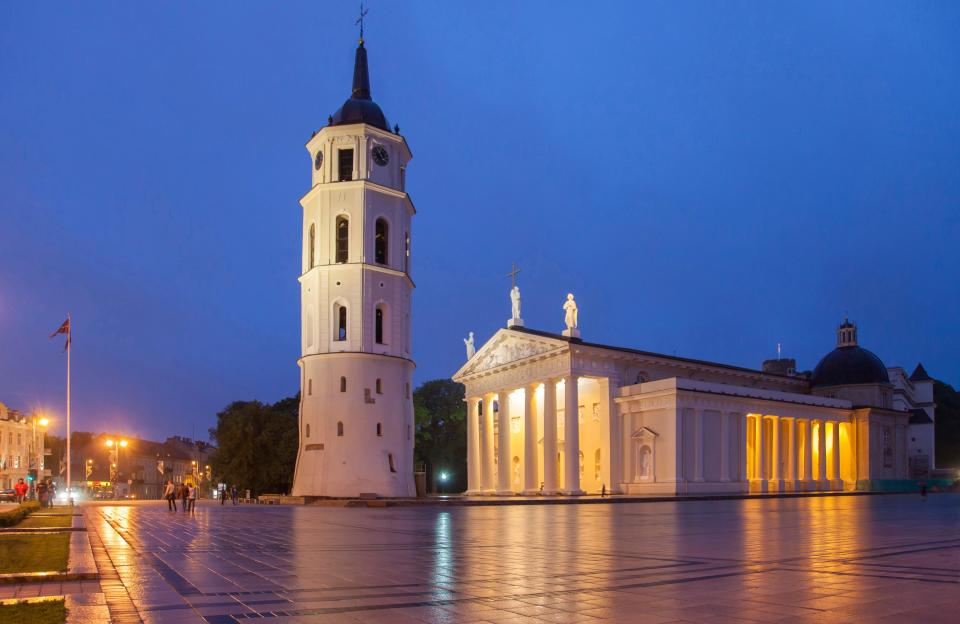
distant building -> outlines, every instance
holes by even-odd
[[[19,478],[27,479],[31,469],[37,469],[39,476],[43,476],[43,452],[45,428],[38,424],[39,417],[35,414],[24,414],[0,402],[0,489],[11,489]]]
[[[908,460],[911,477],[916,478],[926,476],[930,471],[935,469],[935,405],[933,399],[933,380],[927,373],[922,364],[918,364],[911,375],[907,376],[905,370],[899,367],[888,368],[888,372],[893,389],[892,397],[894,409],[910,412],[908,431]]]
[[[213,447],[204,442],[178,436],[159,442],[112,434],[102,433],[94,436],[87,443],[76,445],[72,450],[72,474],[75,487],[87,491],[90,496],[100,495],[146,499],[160,499],[167,480],[171,480],[175,483],[196,483],[206,497],[214,486],[211,480],[210,461]],[[126,446],[118,445],[125,440]]]

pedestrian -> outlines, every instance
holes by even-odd
[[[47,485],[45,481],[41,481],[37,483],[36,490],[38,500],[41,508],[45,508],[47,505]]]
[[[25,502],[27,493],[30,488],[24,480],[25,479],[20,478],[17,482],[14,487],[16,498],[18,503],[22,504]]]
[[[188,487],[188,501],[190,514],[194,512],[195,505],[197,492],[197,489],[195,485],[191,483]]]
[[[188,492],[186,484],[180,484],[178,491],[178,497],[181,501],[182,506],[182,510],[185,514],[188,511],[187,506]]]
[[[172,481],[168,479],[164,492],[164,496],[168,503],[168,511],[177,511],[175,497],[175,487]]]
[[[237,504],[238,494],[238,489],[235,483],[231,486],[230,493],[231,497],[233,506]]]
[[[48,477],[47,482],[47,495],[46,493],[47,501],[47,506],[51,507],[54,505],[56,497],[56,486]]]

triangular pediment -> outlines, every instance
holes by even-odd
[[[545,337],[527,334],[507,329],[501,329],[477,351],[471,359],[453,376],[453,380],[459,380],[466,376],[504,366],[554,351],[558,351],[568,346],[566,341]]]
[[[649,428],[644,426],[645,427],[641,427],[632,434],[631,438],[655,438],[659,436],[656,432]]]

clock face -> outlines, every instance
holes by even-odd
[[[389,155],[386,149],[382,146],[378,146],[373,147],[372,153],[373,159],[376,164],[380,166],[384,166],[388,163],[389,159]]]
[[[323,161],[323,153],[322,151],[318,151],[315,158],[315,170],[319,170],[321,168]]]

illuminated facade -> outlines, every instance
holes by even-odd
[[[26,480],[31,469],[37,469],[40,477],[45,476],[43,450],[46,427],[37,424],[39,417],[35,415],[25,415],[0,403],[0,489],[10,489],[21,478]]]
[[[855,325],[846,321],[837,329],[838,347],[822,359],[812,373],[796,374],[792,360],[770,360],[759,370],[586,342],[578,338],[517,327],[500,329],[453,377],[465,385],[468,408],[468,494],[598,493],[661,494],[764,492],[898,488],[909,478],[908,437],[915,437],[911,417],[880,359],[857,344]],[[926,394],[922,384],[933,382],[916,379],[910,390],[922,399]],[[925,405],[933,419],[933,402]]]
[[[413,468],[413,422],[410,314],[413,283],[410,277],[411,220],[415,209],[405,190],[406,167],[412,155],[398,128],[391,129],[380,107],[371,99],[366,50],[362,39],[356,51],[352,96],[307,143],[312,171],[312,188],[301,200],[303,219],[301,293],[302,355],[298,362],[301,371],[300,440],[292,494],[298,496],[352,497],[367,493],[393,497],[414,495]]]

